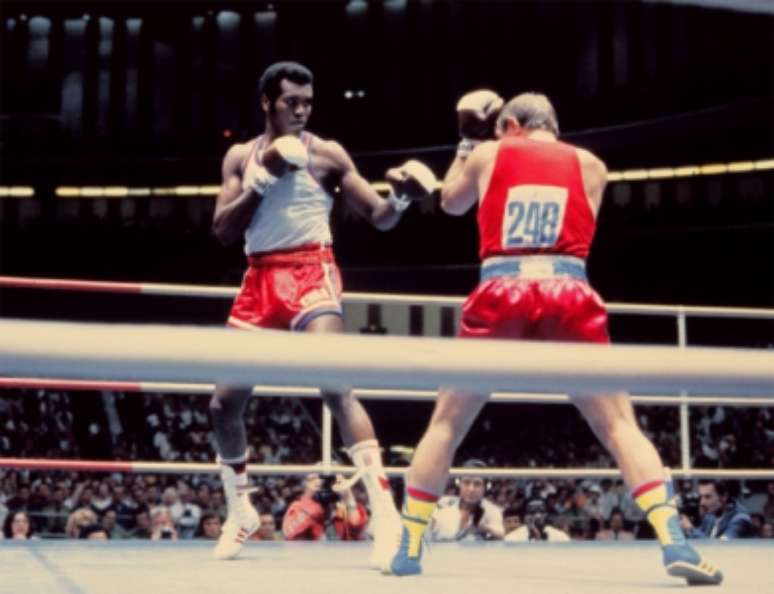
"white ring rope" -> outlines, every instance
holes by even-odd
[[[134,382],[32,378],[0,377],[0,389],[39,389],[73,391],[105,391],[148,394],[161,394],[211,395],[215,388],[214,384],[202,384],[159,382]],[[367,400],[400,400],[419,401],[434,400],[437,396],[437,390],[359,388],[352,391],[354,397]],[[688,404],[695,406],[774,407],[774,396],[762,397],[749,396],[735,397],[700,395],[692,394],[688,399]],[[547,393],[493,392],[490,397],[490,402],[545,404],[568,404],[572,401],[567,394]],[[270,385],[258,385],[253,387],[253,396],[307,398],[320,398],[320,389],[311,387]],[[682,396],[631,394],[630,399],[636,405],[670,406],[685,404],[686,399]]]
[[[26,470],[33,469],[57,471],[102,472],[177,474],[217,474],[220,470],[219,464],[211,463],[87,460],[65,460],[22,458],[0,458],[0,468],[22,469]],[[450,476],[478,476],[500,479],[548,478],[559,479],[598,479],[607,478],[616,479],[621,477],[619,469],[589,468],[540,468],[526,467],[522,468],[482,469],[455,467],[450,470]],[[352,474],[356,472],[355,467],[346,465],[296,464],[248,464],[247,471],[255,475],[305,475],[313,472]],[[759,480],[774,479],[774,469],[688,469],[672,468],[669,473],[674,477]],[[387,466],[384,471],[391,476],[402,476],[408,471],[407,467]]]
[[[0,287],[11,288],[97,292],[202,298],[234,298],[238,292],[238,287],[206,286],[200,285],[135,282],[121,282],[0,276]],[[727,318],[740,317],[774,320],[774,309],[757,308],[665,305],[618,303],[607,303],[606,307],[610,313],[636,315],[679,315],[684,314],[693,316]],[[433,305],[457,307],[463,303],[465,298],[458,296],[434,296],[409,294],[368,293],[344,292],[344,303],[377,303],[403,305]]]
[[[772,394],[774,390],[774,352],[765,350],[624,346],[584,344],[340,335],[318,335],[277,331],[239,332],[223,328],[58,323],[52,322],[0,321],[0,375],[29,377],[40,376],[61,378],[210,383],[226,382],[238,385],[288,384],[339,389],[345,385],[432,390],[444,384],[483,393],[508,390],[586,394],[624,390],[652,393],[672,393],[683,390],[717,394]]]

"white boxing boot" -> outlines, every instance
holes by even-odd
[[[222,532],[212,556],[217,560],[226,560],[236,558],[242,549],[244,543],[260,526],[259,515],[250,502],[249,493],[253,490],[248,487],[246,471],[238,474],[229,466],[223,464],[221,472],[228,510],[228,517],[222,528]]]

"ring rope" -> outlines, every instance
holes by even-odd
[[[160,382],[134,382],[37,378],[0,377],[0,389],[39,389],[77,391],[110,391],[130,393],[156,393],[202,395],[212,395],[215,384],[203,384]],[[352,395],[359,399],[390,400],[435,400],[438,390],[386,389],[352,389]],[[742,406],[746,407],[761,406],[765,407],[774,406],[774,396],[766,397],[728,397],[701,395],[691,395],[687,400],[688,404],[694,406]],[[491,402],[568,404],[572,401],[567,394],[495,392],[490,397]],[[277,397],[320,398],[320,389],[310,387],[273,385],[259,385],[253,387],[253,396]],[[633,404],[660,406],[680,405],[686,403],[686,398],[682,396],[646,395],[629,395]]]
[[[234,298],[240,290],[236,287],[136,282],[123,282],[22,277],[14,276],[0,276],[0,287],[10,288],[93,292],[203,298]],[[735,317],[770,319],[774,320],[774,309],[760,308],[697,306],[641,304],[636,303],[607,303],[606,307],[610,313],[617,314],[648,315],[678,315],[683,314],[695,316],[724,318]],[[405,294],[344,292],[343,298],[346,303],[384,303],[410,305],[434,305],[456,307],[462,304],[466,298],[459,296],[436,296]]]
[[[774,350],[616,345],[428,338],[361,335],[320,335],[279,331],[239,332],[223,328],[114,324],[85,324],[0,320],[0,335],[8,338],[0,343],[0,375],[30,377],[42,376],[72,379],[121,379],[133,381],[189,381],[197,383],[230,383],[235,385],[290,384],[342,390],[344,384],[363,387],[435,390],[444,385],[482,393],[510,390],[545,392],[567,392],[580,395],[617,391],[673,393],[684,390],[721,395],[769,395],[774,393]]]
[[[31,470],[98,472],[181,474],[217,474],[220,470],[220,465],[212,463],[88,460],[58,460],[35,458],[0,458],[0,468]],[[456,467],[449,470],[451,476],[477,476],[506,479],[535,478],[621,478],[619,469],[590,468],[539,468],[527,467],[521,468],[483,469]],[[356,472],[356,467],[344,465],[295,464],[251,464],[247,466],[248,472],[255,475],[304,475],[315,472],[351,474]],[[740,479],[774,479],[774,469],[685,469],[675,468],[670,470],[672,476],[695,478]],[[402,476],[408,471],[407,467],[387,466],[384,471],[391,476]]]

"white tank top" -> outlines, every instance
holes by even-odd
[[[334,200],[323,188],[307,167],[284,175],[271,188],[263,198],[244,233],[246,254],[289,249],[308,244],[329,244],[333,241],[330,229],[330,214]],[[267,145],[265,136],[261,135],[256,140],[252,149],[243,165],[243,178],[247,178],[253,169],[259,167],[254,156]],[[310,133],[302,132],[301,141],[309,148],[313,137]]]

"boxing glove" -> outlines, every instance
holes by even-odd
[[[244,180],[244,186],[252,187],[258,194],[265,195],[272,186],[286,173],[306,167],[309,161],[309,155],[307,149],[297,136],[286,135],[276,139],[263,150],[255,153],[255,160],[259,167],[253,168],[252,178]]]
[[[458,147],[458,156],[465,158],[479,142],[494,138],[496,121],[505,102],[496,92],[486,89],[482,89],[467,93],[461,97],[456,106],[459,133],[462,139]]]
[[[398,167],[388,170],[386,178],[392,187],[388,200],[398,212],[406,209],[411,201],[421,199],[432,193],[438,184],[435,174],[423,163],[417,160],[409,160]]]

